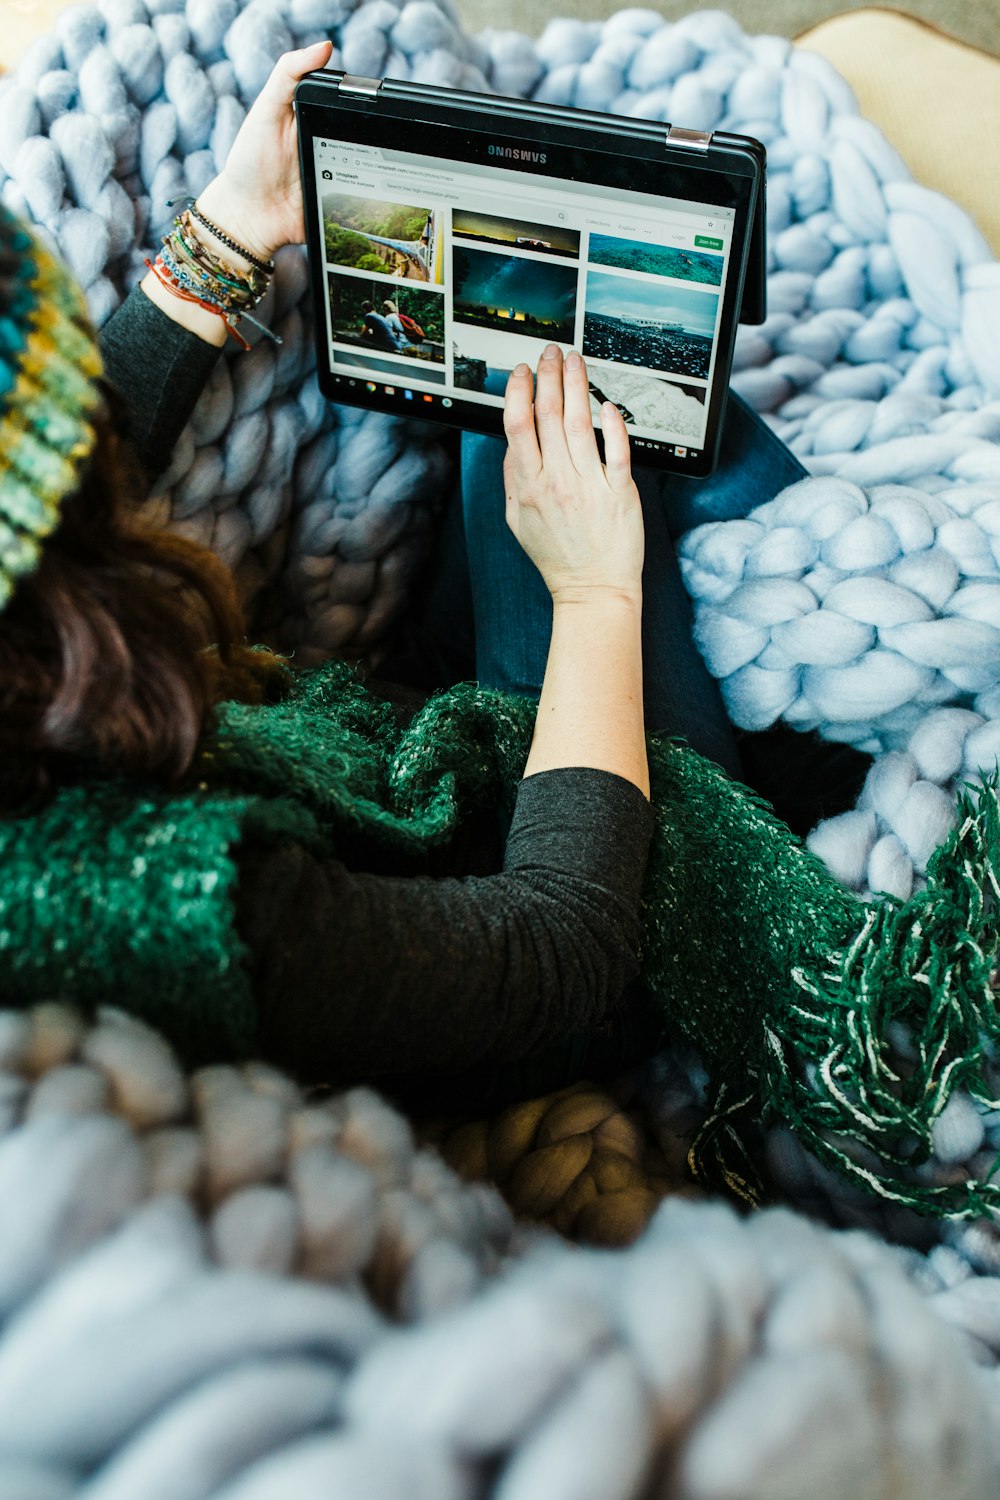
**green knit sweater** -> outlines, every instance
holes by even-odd
[[[929,1208],[968,1213],[999,1195],[991,1188],[917,1190],[902,1173],[956,1084],[982,1088],[983,1040],[1000,1035],[989,977],[998,931],[980,896],[997,839],[996,797],[986,796],[935,862],[927,891],[904,906],[889,900],[864,906],[844,890],[757,799],[684,745],[650,741],[655,828],[643,896],[643,981],[677,1032],[698,1046],[715,1081],[717,1107],[705,1142],[738,1187],[732,1144],[734,1109],[787,1119],[825,1159],[858,1174],[838,1135],[845,1132],[878,1151],[889,1165],[870,1186]],[[142,1013],[192,1057],[245,1054],[255,1035],[255,1015],[245,956],[234,922],[237,845],[295,840],[330,856],[344,837],[409,852],[446,842],[469,807],[511,807],[529,746],[534,705],[466,684],[430,700],[406,727],[341,664],[299,676],[282,703],[261,707],[224,703],[184,790],[170,791],[117,778],[62,789],[44,808],[0,823],[0,998],[16,1005],[65,996],[87,1006],[111,1002]],[[895,1069],[886,1040],[892,1020],[904,1020],[920,1039],[922,1062],[905,1078]]]

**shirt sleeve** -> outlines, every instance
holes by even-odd
[[[140,461],[152,478],[168,467],[175,446],[222,351],[181,326],[154,304],[137,285],[100,331],[99,341],[107,378],[127,404],[130,418],[130,434]]]
[[[524,1056],[546,1042],[603,1021],[638,970],[639,900],[652,826],[650,806],[636,786],[610,773],[583,768],[552,770],[524,780],[519,791],[501,872],[477,877],[397,877],[350,872],[338,862],[319,860],[298,845],[241,853],[237,922],[248,951],[259,1018],[259,1044],[264,1054],[303,1075],[341,1082],[438,1071],[444,1073]]]

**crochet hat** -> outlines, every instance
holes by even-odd
[[[37,568],[43,540],[58,526],[62,501],[78,487],[83,469],[95,445],[94,415],[102,397],[96,381],[104,369],[83,293],[66,270],[31,229],[0,205],[0,611],[6,606],[20,578]]]

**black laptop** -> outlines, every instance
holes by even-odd
[[[302,80],[296,98],[320,385],[328,399],[500,435],[504,389],[511,368],[523,361],[534,367],[547,342],[578,349],[587,359],[595,423],[603,400],[613,401],[625,418],[636,464],[703,476],[716,464],[737,323],[764,320],[764,147],[747,137],[386,79],[367,79],[325,69]]]

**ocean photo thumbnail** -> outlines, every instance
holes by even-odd
[[[717,286],[722,283],[723,257],[698,251],[591,233],[588,256],[590,262],[632,271]]]

